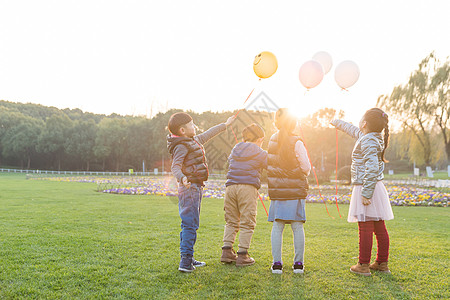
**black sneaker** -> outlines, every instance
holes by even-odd
[[[178,270],[182,272],[187,272],[189,273],[194,271],[195,269],[195,268],[192,262],[192,257],[182,257],[180,262]]]
[[[282,262],[278,261],[273,263],[271,269],[273,274],[282,274]]]
[[[192,263],[194,267],[201,267],[206,265],[206,263],[201,261],[198,261],[193,258],[192,259]]]
[[[296,273],[303,274],[304,272],[304,267],[302,263],[302,262],[297,261],[299,262],[294,262],[294,264],[292,268],[293,268],[293,272]]]

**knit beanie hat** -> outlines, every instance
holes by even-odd
[[[179,131],[180,127],[188,123],[193,120],[192,117],[188,114],[183,112],[179,112],[174,114],[170,117],[168,124],[168,128],[172,135],[179,135]]]

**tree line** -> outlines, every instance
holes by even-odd
[[[152,118],[119,115],[113,114],[109,116],[84,112],[79,109],[60,109],[29,103],[25,104],[5,101],[0,101],[0,166],[30,169],[66,170],[107,171],[125,171],[131,168],[137,171],[148,171],[157,168],[169,171],[171,160],[166,147],[167,125],[170,115],[181,110],[174,109],[158,114]],[[265,148],[270,137],[274,133],[272,112],[246,110],[238,115],[231,128],[206,144],[206,152],[210,167],[215,172],[225,172],[227,165],[227,158],[233,146],[242,139],[241,134],[242,129],[249,124],[255,122],[263,126],[266,132]],[[312,116],[303,120],[305,139],[311,141],[309,145],[312,159],[323,169],[332,164],[329,160],[334,157],[333,150],[329,146],[333,145],[333,133],[323,119],[335,117],[336,113],[333,109],[323,109]],[[199,128],[199,133],[224,121],[237,111],[190,113]],[[350,138],[341,149],[343,154],[351,151],[352,144]],[[349,155],[341,160],[341,165],[350,164]]]
[[[166,147],[167,123],[172,114],[179,111],[174,109],[157,115],[152,118],[127,116],[113,114],[108,116],[82,112],[78,109],[60,109],[34,104],[26,104],[0,101],[0,165],[17,168],[55,170],[114,171],[126,171],[130,169],[147,172],[156,168],[170,172],[171,159]],[[328,178],[335,168],[336,146],[334,129],[329,127],[329,121],[335,118],[344,118],[343,111],[337,112],[333,109],[325,108],[301,120],[301,131],[295,133],[303,137],[318,175],[321,178]],[[266,135],[263,148],[267,149],[269,138],[275,131],[273,124],[273,112],[245,110],[239,113],[231,128],[206,144],[206,154],[211,172],[224,173],[227,169],[227,158],[236,141],[241,141],[243,128],[254,121],[264,127]],[[199,133],[226,120],[230,116],[236,112],[207,112],[200,113],[190,112],[199,129]],[[339,133],[339,168],[350,165],[354,140],[343,133]],[[398,159],[394,150],[387,154],[388,158]]]

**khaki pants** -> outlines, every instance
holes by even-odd
[[[226,226],[225,227],[223,240],[224,244],[234,244],[237,232],[240,230],[239,241],[239,248],[248,249],[250,245],[252,236],[256,225],[257,201],[259,192],[253,185],[237,184],[226,187],[224,206]]]

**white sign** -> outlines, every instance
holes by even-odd
[[[420,174],[420,169],[418,168],[414,168],[414,174],[415,176],[419,176]]]
[[[448,177],[450,177],[450,165],[448,165]]]
[[[427,177],[433,178],[433,174],[432,170],[430,166],[428,166],[426,167]]]
[[[154,168],[154,175],[158,175],[158,168]]]
[[[388,171],[389,175],[394,175],[394,170],[390,170]]]

